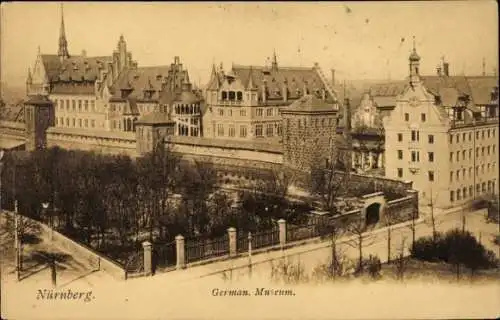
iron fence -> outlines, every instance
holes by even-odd
[[[194,239],[186,241],[185,252],[185,259],[186,263],[189,263],[201,260],[227,255],[229,254],[229,239],[228,235],[223,235],[225,236],[219,238],[213,239]]]
[[[276,245],[280,243],[279,234],[279,229],[275,227],[274,226],[271,230],[252,234],[252,250],[266,247]]]
[[[249,233],[245,232],[241,234],[238,234],[237,241],[237,251],[238,253],[247,252],[248,250],[248,242],[249,244],[248,238],[248,234]]]
[[[143,254],[142,250],[138,250],[130,255],[125,264],[125,268],[124,268],[127,274],[129,274],[140,273],[144,271],[144,261]]]
[[[168,243],[155,243],[153,246],[152,258],[153,272],[158,268],[165,268],[170,267],[176,265],[176,240]]]

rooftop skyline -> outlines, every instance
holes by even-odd
[[[264,65],[276,50],[279,65],[312,67],[317,61],[328,77],[330,68],[336,69],[337,79],[404,79],[408,70],[408,58],[415,35],[417,51],[422,58],[421,74],[433,74],[442,56],[450,63],[450,74],[481,75],[485,59],[486,73],[491,74],[497,66],[498,54],[497,6],[494,1],[460,2],[444,2],[284,3],[96,3],[64,3],[64,18],[69,54],[79,55],[84,49],[88,56],[112,55],[121,34],[125,37],[128,49],[140,66],[169,65],[177,55],[189,71],[191,80],[204,86],[209,79],[212,63],[223,63],[225,69],[229,69],[232,63],[243,65]],[[14,86],[24,85],[28,67],[33,67],[38,49],[44,54],[57,54],[61,14],[60,3],[19,3],[2,4],[1,11],[1,81]]]

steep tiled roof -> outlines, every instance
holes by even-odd
[[[491,94],[495,87],[499,87],[498,77],[489,76],[485,77],[467,77],[468,82],[470,89],[473,102],[477,105],[485,105],[491,103]],[[498,103],[498,98],[496,99],[497,103]]]
[[[325,85],[315,68],[297,67],[280,67],[275,69],[258,66],[250,66],[234,65],[232,71],[236,77],[240,79],[243,84],[248,86],[250,79],[250,74],[254,86],[262,93],[263,85],[266,84],[268,93],[268,99],[283,99],[282,94],[284,85],[288,86],[288,98],[294,100],[304,95],[304,88],[308,88],[309,94],[315,94],[315,90],[321,90]],[[319,91],[317,94],[321,94]]]
[[[285,111],[312,112],[331,112],[336,110],[333,104],[318,98],[312,95],[308,95],[299,99],[294,102],[288,107],[282,110]]]
[[[58,55],[41,55],[42,62],[50,83],[61,81],[66,82],[76,81],[78,82],[87,81],[94,82],[98,77],[100,68],[104,68],[109,61],[110,63],[112,58],[109,56],[95,57],[72,56],[61,61]]]
[[[123,71],[113,85],[110,90],[113,94],[112,99],[115,101],[124,101],[121,97],[121,89],[129,86],[130,85],[133,89],[129,96],[139,100],[144,99],[144,90],[147,89],[154,90],[151,100],[156,100],[159,98],[162,87],[162,83],[167,76],[171,66],[159,66],[157,67],[147,67],[133,68]],[[151,86],[150,88],[149,82],[151,82]]]
[[[369,90],[371,95],[372,96],[395,97],[403,91],[406,84],[406,82],[404,81],[395,81],[391,82],[383,83],[372,85]]]

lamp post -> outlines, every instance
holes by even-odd
[[[50,228],[50,239],[52,242],[53,238],[53,227],[52,214],[50,214],[48,210],[49,206],[49,203],[47,202],[43,203],[42,202],[42,207],[44,212],[43,213],[44,217],[48,215],[48,224]]]

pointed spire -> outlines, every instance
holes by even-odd
[[[185,71],[184,74],[183,82],[186,83],[190,83],[189,76],[187,71]]]
[[[61,4],[61,23],[60,28],[59,43],[58,56],[62,59],[68,58],[69,56],[67,45],[68,45],[67,42],[65,33],[64,14],[63,8],[63,4]]]
[[[215,63],[213,63],[212,66],[211,75],[211,79],[215,79],[213,78],[217,77],[217,73]]]
[[[28,67],[28,74],[26,83],[29,84],[33,83],[32,82],[32,76],[30,67]]]
[[[253,75],[253,69],[251,65],[250,67],[249,74],[249,78],[248,83],[246,89],[249,90],[253,90],[257,89],[254,84]]]
[[[420,58],[416,51],[416,43],[415,36],[413,36],[413,46],[412,53],[410,55],[409,60],[412,61],[419,61],[420,59]]]
[[[41,49],[40,45],[38,45],[37,50],[37,54],[38,56],[41,55]]]
[[[272,70],[277,70],[278,68],[278,64],[277,59],[276,52],[277,51],[273,50],[272,66]]]

